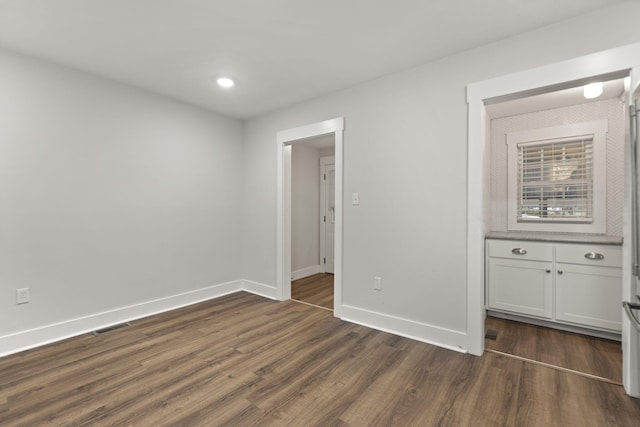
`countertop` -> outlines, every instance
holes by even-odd
[[[533,241],[555,242],[564,243],[579,243],[613,245],[622,245],[623,238],[618,236],[595,235],[585,234],[561,233],[522,232],[504,232],[492,231],[485,234],[485,239],[491,239],[510,240]]]

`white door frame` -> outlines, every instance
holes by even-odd
[[[326,215],[326,181],[325,177],[326,171],[328,165],[335,165],[335,156],[320,157],[320,218]],[[320,269],[321,274],[326,272],[326,264],[322,261],[326,256],[325,252],[326,238],[326,222],[327,218],[324,221],[320,219],[320,257],[319,261]]]
[[[343,142],[344,116],[282,131],[277,133],[277,253],[277,262],[276,295],[279,300],[286,300],[291,298],[291,145],[312,137],[335,133],[335,212],[336,216],[335,229],[334,262],[334,316],[339,317],[342,304],[342,261],[343,165]]]
[[[467,317],[468,353],[481,356],[484,351],[484,320],[485,316],[484,293],[484,236],[488,229],[485,204],[487,164],[486,147],[486,114],[484,101],[500,97],[508,99],[510,95],[532,95],[566,87],[569,82],[577,83],[586,82],[594,76],[605,76],[629,71],[640,65],[640,42],[581,57],[468,85],[467,90],[468,115],[467,216]],[[624,217],[623,280],[630,280],[631,269],[630,260],[630,237],[629,218]],[[631,327],[624,315],[623,320],[623,334]],[[631,382],[628,369],[623,378],[625,386]],[[623,293],[623,298],[631,297]]]

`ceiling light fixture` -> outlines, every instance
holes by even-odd
[[[232,79],[225,77],[221,77],[217,79],[217,81],[218,85],[225,88],[229,88],[233,86],[234,86],[234,82]]]
[[[596,98],[600,96],[603,92],[603,83],[601,82],[595,82],[597,83],[593,83],[585,85],[583,89],[583,94],[585,98],[590,99]]]

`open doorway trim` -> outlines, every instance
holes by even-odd
[[[484,348],[484,320],[485,316],[484,293],[484,235],[488,230],[485,200],[488,187],[486,175],[488,169],[486,151],[486,119],[485,102],[511,99],[550,91],[587,82],[594,77],[629,72],[640,65],[640,43],[637,43],[569,60],[468,85],[467,90],[468,115],[467,216],[467,328],[468,342],[467,351],[472,354],[482,355]],[[624,235],[623,258],[629,260],[628,234]],[[624,274],[629,274],[630,268],[628,264],[624,268]]]
[[[276,290],[277,298],[281,300],[290,299],[291,295],[291,154],[291,145],[314,137],[333,133],[335,137],[335,215],[334,280],[334,316],[340,317],[340,310],[342,303],[342,219],[343,207],[342,203],[343,187],[343,141],[344,117],[340,117],[277,132],[277,267]]]

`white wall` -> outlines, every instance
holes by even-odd
[[[2,50],[0,61],[0,337],[118,309],[241,279],[241,196],[243,188],[242,123],[104,79]],[[15,288],[30,288],[31,303],[15,306]]]
[[[317,149],[303,144],[293,144],[292,148],[291,177],[291,224],[292,228],[291,257],[292,271],[300,270],[319,266],[320,226],[320,182],[319,178],[320,170],[319,160],[321,152]]]
[[[245,122],[245,206],[243,236],[243,270],[245,278],[275,287],[276,272],[276,132],[340,116],[345,116],[344,153],[344,200],[349,203],[352,192],[360,193],[360,206],[344,205],[344,255],[343,304],[389,320],[387,329],[455,348],[466,348],[466,200],[467,164],[467,146],[467,110],[464,87],[470,83],[575,57],[640,40],[636,22],[640,12],[640,3],[627,3],[453,56]],[[373,291],[373,279],[375,275],[383,277],[383,291]]]
[[[626,108],[624,103],[616,98],[598,101],[495,119],[491,120],[490,129],[490,177],[491,231],[507,231],[508,218],[507,213],[508,198],[507,161],[507,147],[505,143],[507,133],[535,129],[592,121],[601,119],[607,121],[608,129],[606,140],[606,235],[622,236],[622,215],[623,209],[625,121]]]
[[[335,147],[331,147],[329,148],[324,148],[320,150],[320,157],[330,157],[335,155]]]

